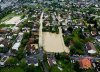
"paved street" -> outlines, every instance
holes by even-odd
[[[44,12],[42,12],[40,18],[40,22],[39,35],[39,47],[42,47],[43,46],[42,43],[43,42],[42,37],[42,32],[43,24],[42,26],[43,20],[43,16]]]
[[[62,35],[62,30],[60,26],[59,28],[59,32],[62,43],[64,51],[67,53],[71,52],[70,51],[69,48],[65,46],[64,41]]]
[[[42,64],[42,69],[43,67],[44,72],[49,72],[45,65],[45,63],[43,61],[43,51],[41,47],[43,47],[43,42],[42,44],[43,40],[42,39],[43,35],[42,37],[42,32],[43,24],[42,26],[43,20],[43,16],[44,12],[42,12],[40,18],[40,22],[39,35],[39,47],[40,47],[38,51],[39,51],[39,54],[38,55],[40,60]]]

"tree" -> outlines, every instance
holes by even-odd
[[[5,64],[8,65],[16,65],[18,61],[16,58],[12,57],[10,57],[6,62]]]
[[[97,30],[100,31],[100,26],[98,26]]]
[[[17,58],[20,60],[25,57],[24,50],[21,48],[20,47],[17,53]]]
[[[97,21],[98,20],[94,20],[94,28],[96,28],[96,30],[98,26]]]
[[[30,37],[30,33],[24,33],[22,41],[21,40],[22,47],[24,47],[28,41],[29,37]]]
[[[73,38],[70,36],[66,36],[65,35],[64,40],[65,45],[69,46],[70,42],[70,40],[71,42]]]
[[[76,49],[73,44],[71,47],[70,45],[70,53],[71,55],[76,54]]]
[[[0,7],[0,14],[1,12],[1,5]]]
[[[26,72],[34,72],[34,65],[31,65],[27,67]]]
[[[89,23],[88,28],[90,32],[92,29],[91,25]]]
[[[44,12],[48,12],[49,10],[49,8],[45,8],[44,11]]]
[[[83,53],[83,49],[84,45],[79,41],[76,41],[74,44],[75,49],[76,47],[76,53],[79,54],[85,54]]]
[[[0,20],[12,12],[12,7],[10,6],[8,7],[7,7],[3,10],[0,12]]]
[[[25,70],[27,66],[26,59],[22,58],[24,59],[21,59],[20,63],[20,67],[24,69]]]
[[[69,30],[72,34],[73,28],[72,27],[68,27],[68,32]]]
[[[74,68],[76,72],[82,72],[80,68],[79,69],[80,66],[78,62],[77,61],[74,65]]]

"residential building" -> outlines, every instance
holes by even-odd
[[[18,49],[21,44],[21,42],[23,38],[23,33],[20,32],[18,35],[17,40],[13,46],[12,47],[12,51],[18,51]]]
[[[86,42],[86,47],[87,51],[89,54],[93,54],[97,52],[95,47],[93,43],[89,42],[87,44]]]
[[[86,58],[82,58],[79,60],[80,68],[84,69],[88,69],[92,67],[90,59]]]
[[[9,56],[5,56],[1,58],[0,62],[0,66],[4,66],[6,61],[8,60]]]
[[[49,66],[54,66],[52,65],[56,64],[56,60],[54,56],[55,55],[48,54],[47,57],[48,62]]]

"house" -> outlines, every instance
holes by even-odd
[[[29,40],[28,44],[33,44],[34,42],[34,38],[29,38]]]
[[[27,56],[26,59],[27,64],[30,65],[34,64],[34,66],[38,66],[38,61],[37,57],[31,56]]]
[[[47,58],[49,66],[54,66],[52,65],[57,64],[56,61],[55,57],[53,55],[49,54],[48,53]]]
[[[34,38],[30,38],[28,43],[26,47],[26,50],[31,53],[34,53],[37,48],[38,50],[38,44],[35,43]]]
[[[13,51],[18,51],[19,46],[21,45],[20,42],[18,42],[14,44],[12,48]]]
[[[6,36],[7,39],[12,39],[13,35],[12,31],[10,34],[9,32]]]
[[[17,42],[21,42],[22,38],[23,40],[23,34],[24,36],[23,32],[20,32],[18,35]]]
[[[32,39],[31,41],[35,42],[34,43],[34,44],[38,44],[39,38],[39,33],[37,32],[32,32],[31,40]]]
[[[65,32],[67,31],[67,26],[62,26],[62,31]]]
[[[39,36],[39,32],[32,32],[32,36]]]
[[[1,28],[0,33],[0,34],[4,34],[8,32],[6,30],[2,30]]]
[[[91,35],[93,36],[97,36],[97,31],[91,31]]]
[[[82,58],[79,60],[80,68],[84,69],[88,69],[92,67],[90,59],[86,58]]]
[[[23,33],[20,32],[18,35],[17,40],[13,46],[12,47],[12,51],[18,51],[19,46],[20,47],[22,39],[23,39]]]
[[[0,48],[2,48],[2,52],[6,52],[10,49],[8,48],[10,43],[8,39],[3,39],[5,40],[0,41]]]
[[[4,66],[6,61],[8,60],[9,56],[5,56],[1,58],[0,62],[0,66]]]
[[[38,32],[38,28],[34,28],[36,27],[32,28],[32,32]]]
[[[8,39],[5,39],[1,41],[0,44],[4,45],[4,47],[8,47],[8,46],[10,43]]]
[[[96,39],[99,43],[100,41],[100,36],[97,36]]]
[[[12,32],[17,33],[19,29],[18,27],[13,27],[12,30]]]
[[[89,37],[90,36],[90,32],[83,32],[83,34],[85,37]]]
[[[27,47],[26,47],[28,52],[33,53],[34,53],[36,48],[34,44],[28,44]]]
[[[93,65],[97,72],[100,72],[100,62],[97,62],[93,63]]]
[[[95,47],[93,43],[89,42],[87,43],[86,44],[86,48],[89,54],[93,54],[97,52]]]
[[[100,35],[100,31],[98,31],[99,36]]]
[[[3,39],[4,41],[4,37],[0,37],[0,43]]]
[[[26,27],[22,28],[23,33],[24,32],[28,32],[29,33],[30,32],[30,28]]]

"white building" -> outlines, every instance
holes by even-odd
[[[19,41],[18,43],[15,43],[12,48],[12,50],[14,50],[18,51],[19,46],[21,45]]]
[[[21,44],[21,40],[23,39],[23,33],[19,33],[18,35],[17,42],[13,45],[12,50],[18,51],[18,47],[19,48]]]

